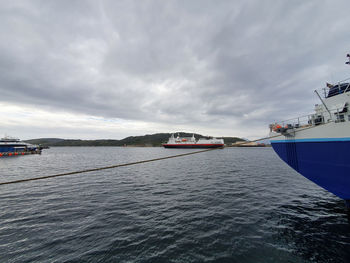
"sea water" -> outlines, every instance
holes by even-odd
[[[347,220],[343,201],[304,178],[281,161],[271,148],[226,148],[178,158],[44,180],[0,186],[0,262],[299,262],[350,262],[350,225]],[[176,149],[116,147],[55,147],[43,151],[41,155],[0,158],[0,182],[119,164],[188,152],[196,150]]]

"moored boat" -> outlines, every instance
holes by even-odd
[[[0,156],[9,156],[26,154],[31,153],[41,153],[41,147],[37,145],[34,145],[21,141],[17,138],[10,137],[8,136],[4,136],[6,137],[0,139]]]
[[[163,147],[168,148],[217,148],[224,147],[224,141],[225,140],[216,138],[206,139],[201,138],[197,140],[194,135],[191,137],[179,137],[179,134],[175,139],[174,134],[172,134],[168,141],[168,142],[163,144]]]
[[[346,200],[347,204],[350,208],[350,164],[349,159],[350,151],[350,78],[333,84],[327,83],[326,87],[320,91],[314,90],[322,103],[315,105],[315,113],[305,116],[270,125],[270,136],[275,136],[270,140],[273,148],[280,158],[299,173],[330,192],[341,198]]]

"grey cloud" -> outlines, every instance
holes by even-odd
[[[229,123],[242,123],[249,121],[257,126],[266,125],[269,121],[309,111],[316,100],[311,92],[330,76],[343,78],[339,72],[345,72],[344,56],[348,49],[347,31],[350,19],[347,13],[348,2],[344,1],[293,1],[287,2],[265,1],[35,1],[7,1],[0,8],[2,40],[0,44],[0,101],[36,105],[52,109],[56,108],[103,117],[150,121],[168,124],[192,124],[204,127],[215,121],[218,127],[224,127]]]

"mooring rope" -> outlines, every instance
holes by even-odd
[[[121,164],[117,164],[115,165],[96,168],[82,170],[70,172],[51,175],[38,177],[34,177],[25,179],[21,179],[12,181],[0,182],[0,186],[2,185],[6,185],[27,182],[53,178],[66,176],[70,175],[79,174],[90,172],[110,169],[134,165],[151,162],[174,158],[186,156],[201,153],[219,149],[222,149],[220,148],[210,148],[208,149],[180,154],[169,156],[139,161]],[[225,147],[227,148],[239,146],[250,143],[269,139],[282,136],[282,134],[277,134],[279,135],[275,135],[261,138],[255,140],[247,141],[243,142],[238,145],[231,145]],[[301,129],[297,130],[299,131],[309,129],[315,126],[311,126]],[[327,123],[323,124],[317,125],[319,126],[327,124]]]
[[[65,176],[90,172],[103,170],[110,169],[127,166],[151,162],[168,159],[174,158],[191,155],[195,154],[209,151],[217,149],[218,148],[209,148],[211,149],[207,149],[193,152],[169,156],[151,159],[134,162],[119,164],[103,167],[89,169],[70,172],[51,175],[45,176],[22,179],[11,181],[4,182],[0,182],[0,185],[4,185],[13,184],[32,181],[47,179]]]

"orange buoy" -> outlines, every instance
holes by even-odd
[[[14,155],[18,155],[17,151],[16,153],[15,151]]]
[[[3,156],[2,152],[1,154],[0,152],[0,157]]]
[[[12,156],[12,153],[9,153],[8,156]]]
[[[20,153],[23,155],[24,155],[24,152]]]

